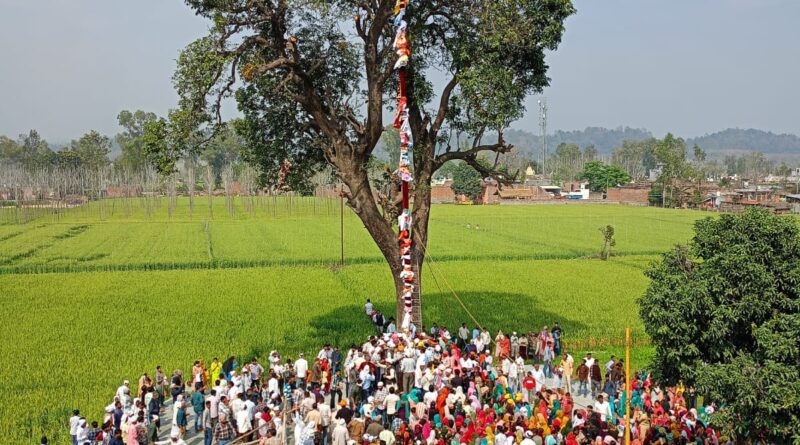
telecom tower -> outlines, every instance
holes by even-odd
[[[547,157],[547,110],[548,110],[547,101],[546,97],[541,98],[543,99],[538,100],[539,109],[540,131],[542,141],[540,165],[541,174],[545,175],[545,165]]]

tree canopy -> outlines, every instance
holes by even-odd
[[[741,437],[762,437],[777,441],[800,440],[800,369],[800,249],[800,233],[795,219],[777,216],[765,209],[754,209],[738,215],[727,214],[698,221],[695,226],[695,234],[689,246],[677,246],[646,272],[652,283],[639,301],[640,313],[646,330],[656,348],[654,372],[665,384],[673,384],[682,379],[687,385],[695,385],[701,393],[724,407],[712,418],[715,425]]]
[[[462,160],[484,175],[508,181],[495,162],[485,165],[477,161],[482,153],[507,153],[513,148],[503,139],[503,131],[524,113],[524,99],[549,84],[545,52],[557,49],[564,32],[564,20],[576,11],[570,0],[440,0],[408,2],[347,0],[299,2],[256,0],[185,0],[192,9],[211,23],[210,33],[187,46],[179,58],[173,80],[180,97],[179,108],[171,112],[164,143],[151,145],[164,152],[164,156],[153,155],[162,169],[169,170],[174,164],[170,159],[201,146],[209,137],[208,130],[222,123],[221,104],[228,97],[235,97],[244,118],[236,128],[254,150],[246,157],[264,167],[291,165],[287,175],[310,175],[328,165],[345,185],[344,196],[382,251],[395,277],[401,272],[399,249],[392,229],[401,205],[398,174],[381,186],[372,181],[368,167],[385,127],[385,111],[395,108],[399,73],[394,69],[399,57],[394,44],[397,25],[403,24],[409,37],[412,55],[405,71],[408,121],[413,137],[413,207],[415,258],[420,266],[425,248],[430,207],[430,183],[436,170],[450,160]],[[452,133],[472,142],[465,148],[437,149]],[[433,73],[445,73],[446,79],[440,91],[434,92]],[[489,131],[498,136],[496,142],[487,143],[483,138]]]
[[[482,190],[480,173],[467,163],[461,162],[453,169],[453,181],[451,185],[451,188],[456,195],[463,195],[470,199],[475,199],[480,196]]]
[[[118,122],[123,131],[116,136],[116,140],[122,151],[119,161],[120,164],[133,170],[143,169],[148,163],[147,155],[145,151],[143,139],[145,127],[148,123],[157,121],[158,117],[154,113],[137,110],[133,112],[127,110],[123,110],[117,115]]]
[[[606,192],[608,187],[612,187],[630,182],[631,178],[625,170],[615,165],[609,165],[597,160],[586,163],[580,178],[587,180],[590,190],[597,192]]]

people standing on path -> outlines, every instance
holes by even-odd
[[[587,364],[586,358],[583,358],[581,362],[576,371],[577,376],[579,384],[578,395],[583,396],[587,396],[591,393],[590,370]]]
[[[570,354],[565,352],[562,358],[561,364],[563,375],[563,387],[567,392],[571,393],[573,389],[572,386],[572,376],[574,371],[574,359]]]
[[[184,389],[169,408],[172,419],[169,431],[177,443],[185,438],[187,422],[194,415],[195,427],[186,440],[202,440],[205,445],[225,444],[238,437],[243,441],[257,440],[260,445],[280,445],[287,429],[281,418],[286,415],[300,445],[414,445],[480,444],[493,445],[499,440],[505,445],[561,443],[572,433],[575,443],[619,441],[617,426],[625,415],[624,371],[622,361],[615,360],[606,370],[605,386],[601,386],[604,364],[589,354],[575,370],[572,354],[564,352],[556,366],[555,339],[545,335],[542,362],[526,369],[523,347],[512,348],[511,337],[498,333],[497,356],[490,354],[492,348],[479,350],[476,343],[483,343],[484,330],[464,340],[461,330],[453,337],[442,324],[437,337],[394,332],[371,336],[361,346],[351,345],[345,357],[336,358],[336,346],[324,345],[316,356],[311,370],[302,354],[295,368],[288,359],[283,365],[276,351],[270,353],[268,373],[249,357],[239,369],[232,355],[229,367],[212,360],[210,368],[222,367],[211,388],[209,378],[203,376],[201,388],[193,390],[195,378],[179,379]],[[631,395],[632,418],[638,434],[652,434],[652,425],[667,425],[686,430],[690,440],[705,436],[698,428],[708,429],[711,407],[688,406],[687,388],[658,388],[646,374],[636,374]],[[116,398],[107,408],[102,432],[109,442],[125,437],[130,445],[155,441],[160,426],[157,382],[144,381],[140,395],[125,406]],[[580,382],[577,402],[571,397],[573,371]],[[207,373],[202,359],[192,365],[193,376]],[[590,407],[583,408],[584,397],[591,393],[597,398]],[[633,437],[646,445],[649,436]],[[85,435],[80,429],[73,441],[82,439]],[[86,419],[77,418],[85,429]]]

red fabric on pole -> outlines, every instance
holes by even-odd
[[[399,71],[399,97],[406,97],[406,68],[401,68]]]
[[[408,210],[409,208],[409,200],[408,183],[404,181],[402,181],[402,187],[401,185],[402,191],[402,206],[403,210]]]

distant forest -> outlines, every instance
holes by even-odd
[[[775,158],[794,158],[800,155],[800,137],[792,134],[777,134],[755,129],[727,129],[722,131],[686,140],[686,144],[689,148],[697,144],[712,157],[720,158],[727,154],[758,151]],[[553,154],[557,146],[562,143],[575,144],[582,148],[592,144],[600,155],[609,155],[625,141],[639,141],[653,138],[652,134],[649,130],[626,127],[611,129],[599,127],[588,127],[583,130],[557,131],[547,137],[548,153]],[[522,130],[506,130],[505,139],[516,146],[520,153],[534,159],[541,149],[541,139],[538,135]],[[493,135],[486,138],[491,139]]]

